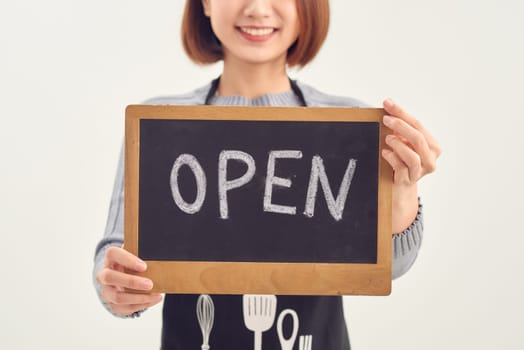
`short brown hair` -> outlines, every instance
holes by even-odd
[[[288,66],[296,66],[303,67],[315,57],[323,43],[327,35],[329,24],[329,0],[296,0],[299,23],[299,34],[297,39],[288,50],[287,60]],[[213,32],[209,18],[205,15],[201,0],[186,0],[186,4],[182,24],[182,40],[183,46],[190,59],[199,64],[211,64],[223,59],[223,52],[219,41]]]

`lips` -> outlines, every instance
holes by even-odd
[[[254,36],[265,36],[270,34],[276,30],[273,28],[261,28],[245,27],[241,27],[238,29],[244,33]]]
[[[245,38],[249,40],[258,42],[268,40],[278,29],[271,27],[237,27],[240,34]]]

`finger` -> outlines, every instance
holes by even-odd
[[[386,142],[392,149],[395,154],[407,167],[409,174],[409,181],[414,184],[422,175],[422,168],[420,156],[416,152],[403,142],[397,137],[393,135],[388,135],[386,138]]]
[[[389,98],[383,101],[383,106],[387,113],[391,115],[399,118],[403,120],[413,127],[418,130],[423,134],[426,139],[430,149],[435,152],[437,156],[441,153],[440,147],[438,143],[434,137],[428,132],[419,120],[415,118],[407,112],[399,105]]]
[[[410,185],[409,171],[407,167],[397,155],[392,151],[388,149],[382,150],[382,155],[386,161],[390,164],[394,172],[394,182],[397,184]]]
[[[154,302],[158,302],[162,299],[162,295],[157,293],[150,293],[146,294],[142,293],[135,293],[123,292],[114,287],[109,286],[105,286],[102,289],[102,296],[106,302],[118,305],[127,305],[146,304]]]
[[[146,271],[147,267],[146,263],[134,255],[122,248],[118,247],[111,247],[107,249],[105,256],[105,266],[115,268],[115,264],[134,271],[141,272]]]
[[[405,121],[418,130],[419,128],[424,129],[421,123],[407,112],[399,105],[395,103],[392,99],[388,98],[383,102],[383,106],[387,113],[391,115],[399,118]]]
[[[395,132],[397,137],[400,137],[403,142],[407,142],[415,151],[420,156],[422,167],[427,166],[428,170],[434,168],[433,164],[434,164],[435,155],[430,149],[424,135],[418,130],[414,128],[401,119],[389,116],[384,116],[383,120],[385,125]]]
[[[133,314],[134,312],[141,311],[145,309],[149,308],[157,304],[162,300],[160,298],[160,300],[148,303],[131,305],[120,305],[116,304],[108,303],[108,305],[113,312],[119,315],[123,316],[127,316]]]
[[[137,276],[132,275],[118,271],[107,268],[104,268],[98,272],[96,279],[101,285],[112,286],[121,288],[125,288],[142,291],[146,291],[151,290],[153,286],[153,282],[149,279]]]

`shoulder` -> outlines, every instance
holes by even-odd
[[[322,92],[313,87],[303,83],[297,80],[297,84],[300,88],[308,105],[312,107],[357,107],[366,108],[371,106],[364,102],[354,98],[340,96],[330,95]]]
[[[160,96],[151,98],[144,101],[143,104],[158,105],[203,105],[210,87],[210,82],[204,86],[198,88],[188,93],[178,95],[174,95]]]

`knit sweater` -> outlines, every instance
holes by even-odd
[[[296,323],[300,334],[313,336],[309,338],[296,338],[295,349],[299,348],[298,343],[311,339],[315,348],[339,350],[350,348],[343,312],[341,297],[294,296],[276,296],[276,315],[284,315],[287,323],[296,317]],[[164,302],[162,341],[162,349],[187,349],[200,347],[202,343],[202,336],[195,312],[198,295],[166,295]],[[215,309],[215,319],[209,343],[212,348],[247,348],[253,345],[253,334],[244,322],[242,296],[223,295],[211,296]],[[123,148],[118,165],[105,233],[96,248],[93,276],[102,268],[106,250],[111,246],[119,246],[123,245],[124,171]],[[415,221],[404,231],[393,235],[392,270],[392,278],[397,278],[406,272],[416,259],[421,244],[423,228],[422,208],[421,205]],[[282,93],[268,94],[252,99],[240,96],[213,96],[209,103],[213,105],[276,106],[300,106],[300,100],[292,90]],[[308,85],[297,82],[308,106],[317,107],[368,107],[362,102],[351,98],[334,96],[325,94]],[[184,95],[159,97],[148,100],[144,104],[163,105],[203,105],[210,88],[209,84]],[[284,333],[279,335],[276,329],[276,316],[273,327],[263,334],[263,347],[267,349],[277,349],[281,347],[280,340],[289,338],[291,332],[289,328],[284,327]],[[95,279],[94,284],[100,297],[100,287]]]

